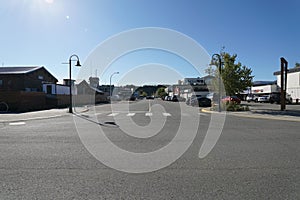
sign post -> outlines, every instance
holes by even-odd
[[[287,80],[287,74],[288,62],[282,57],[280,58],[281,64],[281,94],[280,98],[281,106],[281,111],[285,110],[286,108],[286,96]]]

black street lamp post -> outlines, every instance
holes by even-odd
[[[72,61],[76,61],[76,65],[74,65],[80,67],[81,65],[79,59],[80,58],[76,55],[74,54],[70,56],[69,61],[69,98],[70,102],[69,107],[69,113],[73,113],[72,104],[72,85],[71,81],[72,83],[71,74],[71,65]],[[73,57],[76,57],[76,60],[72,60]]]
[[[216,59],[214,58],[217,58],[218,62],[218,69],[219,73],[218,82],[219,89],[218,94],[218,111],[221,112],[221,79],[222,63],[222,59],[220,54],[214,54],[212,55],[212,59],[211,63],[214,64],[213,60],[214,62]]]

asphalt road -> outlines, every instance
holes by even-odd
[[[0,125],[0,199],[126,199],[300,199],[300,145],[299,122],[295,122],[227,116],[221,136],[211,152],[205,158],[199,159],[199,150],[208,129],[212,115],[205,113],[198,114],[198,109],[190,107],[180,107],[178,103],[155,101],[141,101],[128,105],[128,111],[120,103],[113,106],[106,105],[97,107],[91,110],[80,117],[64,116],[56,118],[36,120],[31,120],[21,123],[4,123]],[[196,118],[199,126],[195,139],[192,144],[182,156],[172,164],[157,171],[136,174],[119,171],[106,166],[99,161],[86,149],[79,137],[85,129],[87,134],[93,130],[92,126],[97,125],[113,143],[127,151],[142,153],[157,150],[170,143],[178,130],[180,121],[185,118],[194,123]],[[158,134],[147,138],[151,132],[145,132],[145,138],[135,138],[125,133],[133,127],[124,125],[127,119],[131,119],[139,127],[152,127],[152,120],[159,119],[156,123],[164,120],[164,127],[158,131]],[[81,124],[75,124],[86,120],[86,127],[79,132]],[[121,158],[110,157],[113,161]],[[130,164],[131,160],[122,160]],[[152,160],[148,160],[150,167]]]

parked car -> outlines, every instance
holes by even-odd
[[[248,96],[247,94],[246,100],[249,104],[251,101],[256,102],[258,102],[258,96],[253,94],[249,94]]]
[[[172,97],[170,96],[165,96],[164,100],[167,101],[171,101]]]
[[[270,96],[270,103],[275,103],[280,104],[281,100],[280,93],[272,93]],[[293,101],[292,97],[288,94],[286,94],[286,103],[291,104]]]
[[[206,97],[201,97],[199,98],[198,99],[198,103],[199,107],[210,107],[211,105],[211,101],[212,103],[211,99],[210,99]]]
[[[137,98],[133,95],[131,95],[129,99],[129,101],[135,101],[136,99]]]
[[[204,96],[198,95],[194,95],[190,97],[189,97],[186,102],[187,105],[195,106],[204,107],[210,107],[211,105],[211,101],[212,103],[211,99],[208,98]]]
[[[178,98],[175,94],[173,97],[172,95],[171,101],[176,102],[178,102]]]
[[[154,96],[146,96],[146,99],[148,99],[151,100],[149,99],[153,100],[154,98]]]
[[[257,101],[260,103],[266,103],[270,102],[270,96],[268,95],[264,95],[257,98],[259,99]]]
[[[220,100],[224,103],[229,102],[235,102],[236,104],[240,104],[241,102],[241,100],[236,96],[227,96],[225,97],[224,97]]]

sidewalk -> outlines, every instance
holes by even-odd
[[[60,109],[52,109],[46,110],[36,111],[21,113],[0,113],[0,123],[9,122],[15,122],[32,120],[43,119],[53,118],[58,117],[70,115],[71,117],[71,115],[69,112],[69,108],[64,108]],[[87,112],[89,108],[85,106],[81,107],[74,107],[74,112],[81,113]]]
[[[265,119],[280,120],[291,121],[295,121],[300,122],[300,110],[286,110],[284,111],[272,109],[251,109],[250,107],[250,111],[245,111],[235,112],[227,111],[226,114],[228,115],[232,115],[242,117],[252,118]],[[219,113],[216,111],[211,111],[210,108],[204,108],[200,111],[207,113]],[[226,112],[221,112],[224,113]]]
[[[25,121],[37,119],[44,119],[58,117],[68,115],[70,115],[70,113],[68,113],[68,108],[65,108],[61,109],[53,109],[47,110],[37,111],[22,113],[0,113],[0,123],[6,122],[10,122]]]

